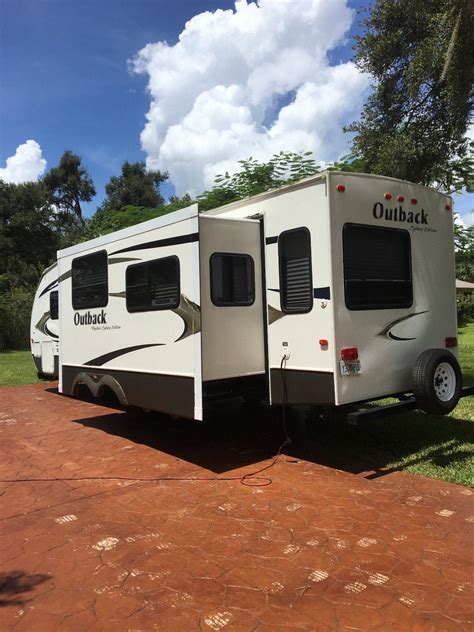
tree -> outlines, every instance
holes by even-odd
[[[160,193],[159,188],[160,184],[168,179],[168,174],[157,171],[147,171],[144,162],[129,163],[127,160],[122,166],[122,172],[121,176],[112,176],[105,188],[106,192],[106,197],[99,209],[99,212],[114,210],[119,210],[124,207],[129,205],[140,206],[147,208],[156,208],[163,205],[164,201]]]
[[[206,191],[198,197],[199,207],[202,212],[240,199],[261,193],[270,189],[277,188],[315,174],[320,171],[313,158],[309,157],[313,152],[298,153],[286,151],[282,151],[273,156],[268,162],[262,163],[251,157],[246,160],[237,161],[241,165],[240,170],[231,175],[227,172],[223,175],[216,176],[214,186],[210,191]]]
[[[54,227],[54,213],[49,200],[49,193],[43,182],[32,182],[21,184],[6,183],[0,180],[0,279],[0,348],[15,349],[27,347],[29,339],[29,323],[33,298],[38,281],[43,269],[54,261],[59,244],[59,236]]]
[[[123,207],[119,210],[109,210],[105,212],[97,212],[90,220],[86,220],[85,228],[78,236],[77,242],[92,239],[148,220],[180,209],[190,205],[193,201],[188,194],[180,198],[175,196],[171,197],[168,204],[152,209],[130,205]]]
[[[91,201],[96,192],[93,182],[88,173],[86,168],[81,164],[81,158],[67,149],[61,157],[59,165],[51,169],[44,178],[44,183],[50,193],[52,201],[56,205],[58,213],[66,215],[71,214],[82,222],[82,213],[81,202],[87,202]]]
[[[455,247],[456,269],[456,278],[470,282],[474,282],[474,225],[467,228],[456,222],[454,225],[454,239]]]
[[[471,60],[474,47],[474,3],[470,0],[375,0],[364,23],[365,32],[356,38],[355,61],[359,68],[373,77],[375,83],[374,90],[363,109],[360,121],[349,126],[346,131],[354,131],[353,152],[361,160],[365,171],[400,178],[426,185],[434,185],[449,191],[459,190],[464,186],[471,187],[474,167],[473,145],[469,143],[466,134],[473,103],[474,65]]]
[[[54,213],[49,201],[48,191],[42,182],[31,182],[20,184],[6,183],[0,180],[0,248],[2,255],[0,259],[0,276],[3,280],[2,290],[5,290],[5,283],[11,286],[36,284],[42,271],[55,260],[59,241],[59,237],[54,228]]]

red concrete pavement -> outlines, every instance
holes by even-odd
[[[265,487],[247,487],[238,480],[214,480],[220,477],[240,477],[268,463],[280,439],[267,421],[221,418],[218,431],[205,429],[202,424],[158,418],[135,420],[122,412],[59,396],[52,387],[36,385],[0,389],[0,479],[104,477],[211,479],[154,481],[112,480],[54,480],[0,484],[0,630],[17,632],[157,630],[176,631],[378,630],[383,631],[473,630],[474,614],[473,544],[474,496],[470,489],[397,472],[372,479],[285,454],[266,474],[273,482]]]

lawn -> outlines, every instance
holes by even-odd
[[[0,354],[0,386],[12,386],[16,385],[37,383],[41,381],[37,378],[36,371],[33,363],[32,356],[30,351],[2,351]]]
[[[332,420],[320,421],[313,427],[313,436],[317,449],[308,448],[308,456],[337,467],[364,468],[383,471],[387,468],[401,469],[435,478],[466,485],[474,486],[474,397],[468,397],[461,400],[455,410],[447,418],[416,412],[378,420],[364,421],[356,428],[345,423]],[[0,352],[0,386],[38,383],[30,352],[26,351]],[[474,323],[462,328],[459,333],[460,357],[465,385],[474,385]]]

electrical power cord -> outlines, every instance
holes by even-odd
[[[182,482],[205,481],[239,481],[242,485],[250,487],[263,487],[272,485],[272,478],[257,476],[275,466],[279,459],[284,448],[292,442],[288,434],[286,424],[286,410],[288,402],[288,397],[286,377],[286,367],[287,355],[282,357],[280,365],[280,372],[281,376],[283,393],[282,412],[282,424],[284,435],[284,440],[281,444],[276,454],[268,465],[242,476],[176,477],[172,476],[164,477],[138,477],[116,476],[90,476],[68,477],[41,477],[6,479],[0,479],[0,483],[50,482],[95,481],[121,481],[144,482],[165,482],[178,481]]]

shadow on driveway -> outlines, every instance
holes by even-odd
[[[467,466],[473,457],[474,423],[453,417],[439,417],[417,412],[394,417],[367,420],[355,427],[340,419],[314,417],[309,424],[309,437],[302,443],[294,442],[284,450],[287,455],[297,459],[302,459],[355,474],[365,473],[367,478],[375,478],[423,462],[444,468]],[[285,437],[280,409],[252,408],[229,403],[216,412],[212,423],[191,421],[153,413],[137,417],[122,411],[73,421],[166,453],[219,474],[250,464],[256,464],[276,454]],[[290,410],[287,416],[288,428],[295,428]],[[403,466],[394,465],[403,461]]]
[[[52,576],[40,574],[27,574],[26,572],[17,570],[9,572],[0,573],[0,607],[15,606],[22,606],[28,599],[27,593],[33,591],[37,586],[52,578]]]

